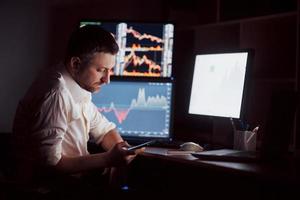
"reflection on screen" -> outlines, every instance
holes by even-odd
[[[92,100],[97,107],[99,111],[111,121],[112,121],[116,124],[119,131],[122,136],[168,138],[170,133],[171,102],[172,90],[172,83],[168,82],[147,82],[125,81],[114,81],[109,84],[102,87],[99,93],[93,93]]]
[[[118,23],[89,21],[81,21],[80,26],[91,24],[98,25],[111,32],[115,37],[119,45],[120,49],[116,57],[116,64],[113,74],[117,76],[133,76],[156,77],[171,77],[172,63],[173,39],[174,31],[174,27],[172,24],[156,23],[128,23],[122,22]]]
[[[189,108],[189,113],[194,114],[225,117],[240,118],[241,108],[244,86],[248,53],[249,52],[240,52],[236,53],[210,54],[197,55],[195,61],[192,85]]]

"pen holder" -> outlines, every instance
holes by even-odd
[[[233,148],[237,150],[255,151],[256,151],[256,139],[257,133],[252,131],[235,131],[234,134],[234,143]]]

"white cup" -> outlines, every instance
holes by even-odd
[[[253,131],[235,131],[234,136],[234,149],[238,150],[255,151],[256,151],[256,137],[257,133]]]

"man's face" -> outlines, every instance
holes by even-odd
[[[88,66],[85,66],[74,74],[74,78],[77,83],[84,89],[91,92],[97,92],[100,90],[101,86],[102,85],[110,82],[110,77],[111,71],[115,64],[115,55],[109,54],[111,53],[105,53],[101,52],[99,53],[95,53],[89,63]]]

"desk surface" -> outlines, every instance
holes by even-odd
[[[189,153],[185,154],[168,154],[169,149],[152,147],[147,147],[141,156],[158,159],[162,159],[168,161],[196,166],[200,168],[208,168],[214,170],[219,170],[226,172],[235,173],[241,175],[252,175],[256,176],[260,178],[273,179],[285,180],[294,181],[299,180],[300,175],[299,170],[299,165],[292,159],[287,159],[283,161],[269,163],[271,162],[238,162],[218,161],[214,161],[202,160],[197,158],[193,156]]]
[[[133,191],[137,191],[142,194],[146,194],[149,199],[157,199],[157,197],[166,197],[158,199],[177,199],[182,196],[186,196],[213,199],[226,199],[237,200],[242,199],[246,200],[261,199],[300,199],[293,196],[299,196],[299,172],[297,172],[297,166],[299,167],[293,159],[282,162],[271,162],[250,163],[203,160],[197,158],[189,154],[169,154],[167,148],[146,147],[145,151],[137,157],[132,164],[127,177],[129,186]]]

